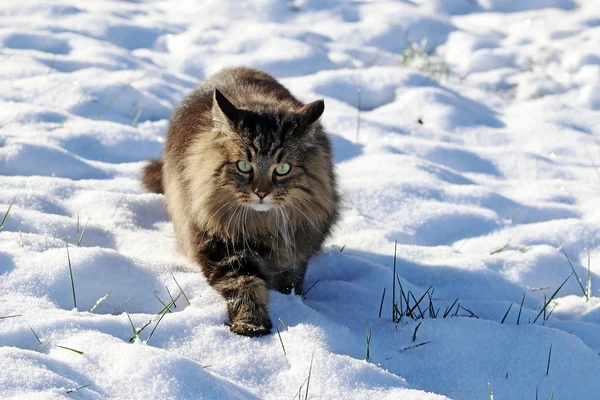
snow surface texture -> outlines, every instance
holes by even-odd
[[[0,398],[270,399],[315,398],[326,399],[487,399],[491,388],[496,399],[536,399],[579,399],[596,398],[600,392],[600,208],[600,8],[594,0],[436,0],[426,1],[258,0],[66,1],[23,0],[0,3],[0,219],[15,198],[0,235]],[[309,268],[305,287],[315,284],[305,298],[272,293],[270,313],[281,333],[252,339],[229,333],[225,305],[196,267],[176,252],[173,232],[159,195],[145,193],[137,179],[146,159],[159,156],[171,109],[198,83],[221,68],[242,63],[271,71],[302,100],[326,99],[323,122],[331,136],[344,197],[343,218],[322,255]],[[420,304],[426,318],[392,321],[393,242],[397,241],[396,271],[412,306],[428,289],[437,318],[430,318],[428,294]],[[191,304],[182,295],[156,328],[161,303],[180,293],[180,285]],[[153,320],[134,343],[127,311],[136,329]],[[77,305],[74,309],[66,241],[69,249]],[[367,329],[371,329],[369,360],[365,362]],[[579,284],[564,254],[568,255],[584,289]],[[397,284],[395,301],[403,307]],[[589,253],[591,290],[587,286]],[[92,313],[88,311],[111,291]],[[546,312],[536,318],[550,298]]]

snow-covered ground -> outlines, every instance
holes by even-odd
[[[4,1],[0,5],[0,220],[15,198],[0,233],[0,398],[30,399],[78,398],[189,399],[310,398],[329,399],[488,399],[535,399],[593,399],[600,395],[600,4],[593,0],[438,0],[390,1],[312,0]],[[228,332],[224,300],[207,285],[198,268],[177,253],[162,196],[143,192],[138,177],[145,160],[159,155],[170,112],[195,85],[223,67],[243,64],[258,67],[274,74],[303,101],[325,98],[324,124],[331,136],[344,197],[343,217],[321,257],[311,263],[305,287],[315,284],[304,299],[272,292],[270,313],[280,332],[262,338],[239,337]],[[160,309],[183,289],[184,293],[158,323]],[[392,321],[393,298],[404,313],[399,322]],[[134,342],[127,311],[136,330],[151,321]],[[395,241],[397,282],[393,284]],[[74,309],[70,265],[77,304]],[[414,314],[407,316],[405,295]]]

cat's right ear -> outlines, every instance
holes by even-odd
[[[218,89],[215,89],[213,96],[213,106],[212,108],[213,118],[215,122],[232,127],[241,119],[241,114],[240,110],[235,107]]]

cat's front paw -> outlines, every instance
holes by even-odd
[[[268,323],[257,325],[251,323],[243,322],[238,322],[226,323],[230,327],[230,331],[237,334],[251,337],[262,336],[270,334],[272,325],[271,321],[269,319]]]

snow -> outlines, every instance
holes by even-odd
[[[597,206],[600,186],[600,9],[594,1],[552,0],[407,1],[281,0],[33,1],[2,1],[0,15],[0,220],[14,199],[0,235],[0,397],[20,399],[103,398],[253,399],[308,398],[331,399],[486,399],[520,399],[574,399],[593,398],[600,390],[600,210]],[[272,292],[270,314],[279,331],[257,339],[230,334],[224,301],[206,282],[198,268],[176,252],[173,229],[163,208],[163,196],[144,192],[138,177],[147,159],[159,156],[171,109],[201,81],[224,66],[247,64],[273,73],[303,101],[325,98],[324,124],[334,145],[336,166],[343,194],[343,216],[322,254],[311,263],[304,286],[312,288],[305,298]],[[401,299],[398,280],[393,286],[393,265],[405,292],[421,298],[425,318],[392,322],[392,296]],[[156,326],[159,312],[172,296],[177,300]],[[587,289],[588,255],[591,289],[588,300],[576,279]],[[128,314],[136,330],[152,321],[134,341]],[[437,319],[428,311],[429,292]],[[366,332],[372,332],[367,361]],[[69,258],[77,306],[73,300]]]

